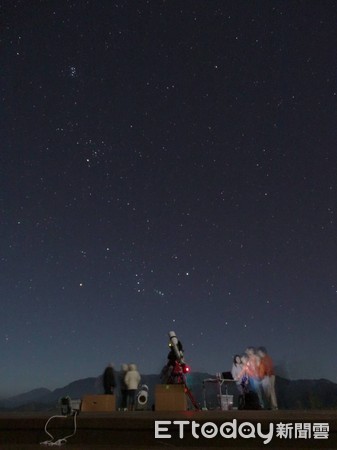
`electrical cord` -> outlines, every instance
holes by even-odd
[[[55,441],[54,440],[55,438],[48,432],[47,428],[50,421],[55,418],[65,418],[69,416],[61,415],[55,415],[49,418],[46,423],[44,428],[45,432],[51,439],[41,442],[40,441],[40,445],[53,446],[61,446],[67,443],[67,440],[75,435],[77,430],[77,411],[75,411],[73,415],[74,419],[74,430],[72,434],[66,436]]]

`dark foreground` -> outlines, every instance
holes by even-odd
[[[166,449],[214,449],[227,448],[256,449],[261,448],[284,449],[337,449],[337,411],[234,411],[196,411],[174,412],[146,412],[80,413],[77,417],[75,435],[69,438],[62,447],[74,450],[105,449],[147,449],[151,450]],[[46,422],[54,413],[1,413],[0,418],[0,450],[27,450],[59,448],[39,444],[51,438],[44,431]],[[49,423],[47,429],[55,439],[62,438],[74,432],[74,417],[55,417]],[[261,434],[267,435],[272,430],[270,443],[263,444],[266,437],[261,438]],[[277,430],[284,430],[284,438],[277,437]],[[172,421],[166,424],[161,423],[155,427],[155,421]],[[207,428],[215,436],[207,438]],[[222,425],[222,433],[227,434],[227,439],[219,432]],[[185,421],[180,424],[173,424],[173,421]],[[182,438],[178,437],[180,428]],[[159,436],[155,437],[156,428]],[[170,438],[163,437],[166,433]],[[209,426],[203,426],[207,421]]]

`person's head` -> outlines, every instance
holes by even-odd
[[[136,364],[129,364],[128,370],[130,371],[134,371],[138,369],[137,368]]]
[[[105,370],[111,372],[114,370],[114,367],[112,363],[110,363],[106,366]]]
[[[125,363],[121,365],[121,370],[125,372],[128,371],[128,364],[125,364]]]
[[[246,365],[249,359],[248,355],[247,354],[243,354],[242,356],[241,354],[241,362],[244,366],[245,363]]]
[[[255,348],[251,346],[249,348],[248,346],[245,352],[248,356],[252,356],[252,355],[256,354]]]
[[[235,365],[240,364],[241,364],[241,356],[237,354],[237,355],[234,356],[233,361],[233,362]]]
[[[261,346],[261,347],[258,348],[257,351],[258,356],[262,358],[263,357],[267,354],[267,352],[266,348]]]

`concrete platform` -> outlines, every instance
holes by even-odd
[[[337,449],[337,411],[312,410],[308,411],[226,411],[145,412],[81,413],[77,416],[75,436],[69,437],[63,447],[74,450],[143,449],[156,450],[161,449],[230,449],[234,448],[249,449],[271,448],[276,449]],[[51,411],[49,415],[42,413],[0,413],[0,450],[36,450],[50,447],[39,443],[50,439],[44,430],[47,420],[54,415]],[[48,424],[48,430],[56,440],[74,432],[74,417],[55,417]],[[293,435],[286,438],[277,437],[278,424],[287,424]],[[263,444],[270,430],[272,438],[269,443]],[[216,436],[206,438],[207,428]],[[324,424],[328,424],[328,433],[324,433]],[[173,421],[185,421],[180,424],[173,424]],[[171,435],[171,438],[164,438],[164,434]],[[156,421],[161,421],[159,425],[155,426]],[[236,428],[237,438],[233,433]],[[157,430],[158,437],[154,436]],[[228,437],[223,437],[222,432]],[[203,424],[209,423],[208,427]]]

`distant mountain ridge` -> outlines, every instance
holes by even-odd
[[[39,388],[30,391],[26,393],[21,394],[5,399],[0,400],[0,403],[1,407],[16,408],[14,407],[22,405],[37,401],[40,398],[42,398],[49,395],[51,392],[49,389],[45,388]]]
[[[60,398],[68,396],[74,399],[79,398],[86,394],[93,393],[101,393],[97,388],[97,381],[99,378],[92,377],[74,381],[64,387],[55,389],[53,391],[45,388],[35,389],[26,393],[20,394],[6,399],[0,400],[0,409],[14,409],[12,410],[20,409],[29,403],[33,404],[36,403],[40,405],[39,410],[44,404],[45,409],[49,409],[57,404]]]
[[[280,409],[337,409],[337,384],[325,379],[313,380],[289,380],[281,377],[277,377],[276,386],[278,401]],[[102,383],[101,376],[77,380],[61,388],[58,388],[52,391],[48,389],[44,388],[35,389],[31,391],[5,399],[0,400],[0,411],[41,411],[56,410],[60,398],[67,396],[73,399],[80,399],[87,394],[102,394]],[[192,391],[194,396],[202,407],[206,401],[208,409],[216,408],[218,404],[217,394],[219,393],[219,388],[217,383],[203,383],[204,380],[214,379],[214,376],[206,373],[194,373],[188,376],[188,385]],[[150,409],[154,401],[154,389],[156,384],[160,384],[160,379],[159,375],[142,375],[142,379],[141,384],[146,384],[149,389],[149,397],[148,406]],[[235,399],[237,398],[236,387],[229,383],[228,388],[228,393],[233,394]],[[225,386],[222,386],[222,393],[225,394]],[[119,391],[118,385],[116,390],[117,396]]]

